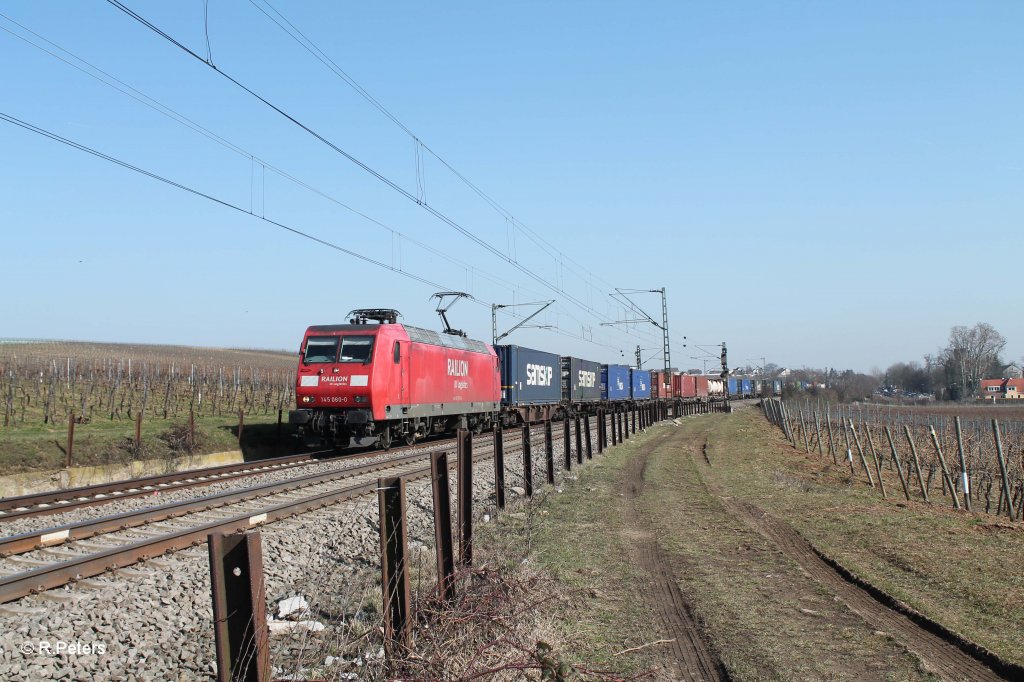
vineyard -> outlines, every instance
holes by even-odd
[[[861,477],[884,496],[901,495],[935,502],[935,494],[952,507],[1021,519],[1024,496],[1024,410],[1018,407],[962,406],[960,410],[950,407],[908,408],[868,405],[841,405],[794,401],[770,401],[765,410],[797,447],[849,466],[852,477]]]
[[[57,468],[68,458],[70,434],[75,431],[75,463],[110,463],[156,455],[169,455],[238,447],[238,424],[250,425],[250,437],[258,434],[260,424],[277,423],[279,414],[293,403],[295,355],[282,352],[69,342],[0,342],[0,455],[0,465],[7,474],[13,470]]]

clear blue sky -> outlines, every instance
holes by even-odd
[[[490,304],[558,298],[541,320],[561,330],[522,330],[508,341],[609,362],[640,345],[646,358],[660,350],[660,332],[649,323],[631,328],[600,326],[625,314],[608,295],[612,288],[667,288],[674,366],[702,367],[695,345],[728,342],[733,366],[761,356],[780,365],[872,369],[937,351],[953,325],[989,322],[1008,338],[1007,360],[1024,355],[1024,2],[757,2],[275,3],[278,10],[427,145],[536,234],[506,220],[426,152],[420,169],[427,203],[562,291],[551,290],[471,241],[106,2],[10,2],[1,13],[237,146],[238,152],[216,143],[13,36],[11,32],[75,60],[1,17],[0,62],[5,66],[0,111],[275,220],[450,288],[469,291],[483,303],[460,302],[449,314],[453,323],[479,338],[490,338]],[[0,121],[0,336],[292,349],[308,324],[339,322],[352,307],[400,308],[408,323],[437,328],[429,287]],[[214,64],[416,196],[416,146],[410,137],[302,48],[248,1],[209,0],[209,44]],[[202,1],[163,3],[125,0],[125,4],[205,58],[207,53]],[[250,161],[251,154],[318,189],[318,195]],[[660,300],[651,294],[635,299],[660,319]],[[393,231],[348,211],[343,202]]]

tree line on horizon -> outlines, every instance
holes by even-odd
[[[951,328],[947,343],[934,354],[923,355],[923,362],[914,361],[894,363],[885,370],[867,374],[846,370],[805,368],[793,370],[786,379],[789,394],[807,394],[846,402],[867,399],[883,388],[897,397],[930,397],[937,400],[956,401],[977,397],[982,380],[1004,378],[1011,364],[1002,357],[1007,342],[1004,336],[988,323],[980,322],[972,327],[958,325]],[[777,376],[781,368],[767,364],[765,374],[770,377]]]

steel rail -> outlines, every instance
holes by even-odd
[[[239,463],[120,481],[7,498],[0,498],[0,524],[5,521],[51,514],[169,490],[176,490],[207,485],[314,463],[313,455],[330,451],[317,451],[310,453]],[[451,444],[453,438],[438,441],[414,443],[410,446],[402,446],[389,449],[391,453],[417,448]],[[375,450],[366,450],[343,455],[339,457],[356,459],[376,456],[387,451]]]
[[[16,600],[32,594],[56,588],[72,582],[121,568],[153,557],[204,543],[210,533],[227,533],[244,531],[256,526],[277,521],[375,492],[377,484],[376,480],[320,493],[298,500],[285,502],[185,529],[173,531],[125,545],[13,574],[0,578],[0,604]],[[390,460],[369,465],[363,475],[389,468],[400,468],[420,457],[427,458],[428,452],[404,456],[398,460]],[[431,466],[427,465],[402,474],[405,479],[411,481],[431,476]],[[474,448],[473,460],[487,460],[491,455],[483,442],[479,451]],[[521,440],[515,433],[510,440]],[[457,463],[453,460],[449,468],[454,468]]]
[[[17,535],[0,538],[0,558],[6,557],[96,536],[105,533],[123,530],[199,512],[203,512],[233,504],[365,474],[427,457],[426,453],[414,453],[396,458],[350,468],[313,474],[248,488],[234,489],[212,495],[165,504],[84,521],[31,531]]]
[[[116,570],[143,560],[205,542],[209,534],[241,532],[260,525],[277,521],[375,492],[377,488],[377,480],[320,493],[300,500],[285,502],[253,512],[248,512],[224,519],[144,539],[134,543],[48,565],[0,578],[0,603],[6,603],[36,593],[62,586],[70,582],[99,575],[109,570]],[[409,481],[431,476],[430,465],[402,474]],[[474,460],[486,457],[485,452],[474,456]]]
[[[75,487],[0,499],[0,521],[35,515],[58,513],[64,510],[92,504],[100,504],[125,498],[160,491],[207,485],[248,475],[254,475],[310,463],[314,461],[309,453],[190,470],[86,486]]]

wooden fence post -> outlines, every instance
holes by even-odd
[[[584,456],[582,439],[581,420],[580,416],[577,414],[574,419],[576,451],[577,463],[582,465],[584,461]]]
[[[1008,481],[1006,466],[1003,451],[998,421],[997,419],[992,419],[992,427],[996,448],[1002,483],[1002,489],[1007,505],[1008,514],[1011,520],[1016,520],[1016,515],[1014,509]]]
[[[407,557],[408,553],[405,482],[401,477],[378,478],[379,515],[382,579],[384,606],[385,644],[387,652],[393,655],[408,643],[411,632],[411,599]]]
[[[592,438],[590,428],[589,413],[584,415],[584,429],[585,439],[586,455],[587,459],[593,459]]]
[[[555,481],[555,471],[553,451],[553,437],[551,420],[547,419],[544,423],[544,433],[545,451],[546,465],[547,483],[553,485]]]
[[[493,447],[494,469],[496,508],[502,511],[505,507],[505,491],[504,468],[503,435],[503,431],[500,424],[495,424],[493,428]]]
[[[972,511],[971,499],[970,480],[968,469],[966,462],[962,436],[962,430],[960,416],[955,416],[955,426],[962,480],[962,485],[964,496],[964,502],[967,510]]]
[[[533,476],[532,447],[529,422],[525,422],[522,427],[522,437],[523,469],[524,489],[527,497],[533,497]]]
[[[884,429],[886,436],[890,445],[892,457],[897,469],[902,487],[908,502],[910,499],[909,491],[903,469],[888,426],[885,426]]]
[[[847,419],[844,417],[842,422],[843,430],[847,451],[847,458],[851,471],[851,475],[855,475],[855,469],[853,461],[852,450],[849,434]]]
[[[930,429],[930,435],[937,455],[939,460],[943,478],[951,494],[954,508],[958,510],[961,508],[957,493],[947,468],[946,463],[933,425]]]
[[[564,467],[567,471],[571,471],[572,465],[571,438],[571,432],[569,419],[569,415],[566,414],[563,419],[563,453]]]
[[[208,543],[217,670],[217,677],[220,682],[265,682],[270,679],[269,644],[269,633],[266,616],[261,537],[258,531],[231,535],[216,533],[208,536]]]
[[[823,458],[823,449],[822,438],[820,428],[820,421],[819,414],[817,410],[814,411],[815,430],[815,434],[818,452],[819,452],[819,458]]]
[[[472,564],[472,500],[473,486],[472,481],[473,471],[472,438],[468,429],[460,428],[457,432],[457,466],[458,470],[457,489],[457,521],[459,529],[460,543],[459,562],[463,565],[468,566]]]
[[[916,449],[909,426],[905,424],[904,427],[905,434],[911,448],[913,462],[923,498],[925,502],[929,502],[927,491],[924,482]]]
[[[865,421],[862,425],[864,429],[869,447],[873,458],[880,487],[884,499],[887,498],[887,492],[885,488],[884,481],[881,469],[881,461],[873,443],[873,439],[870,431]]]
[[[830,412],[830,406],[826,403],[826,420],[829,442],[829,451],[832,458],[833,458],[834,464],[838,465],[835,448],[834,449],[832,424]]]
[[[74,435],[75,415],[73,411],[69,414],[66,449],[65,468],[71,468],[72,464],[72,457],[74,441]]]
[[[875,485],[863,451],[856,428],[852,420],[850,420],[848,425],[854,437],[855,442],[858,448],[859,457],[869,481],[869,483],[874,489]]]
[[[437,562],[438,590],[441,599],[448,602],[454,595],[454,565],[455,561],[453,545],[448,458],[447,452],[433,452],[431,456],[431,470],[435,532],[435,543]]]

